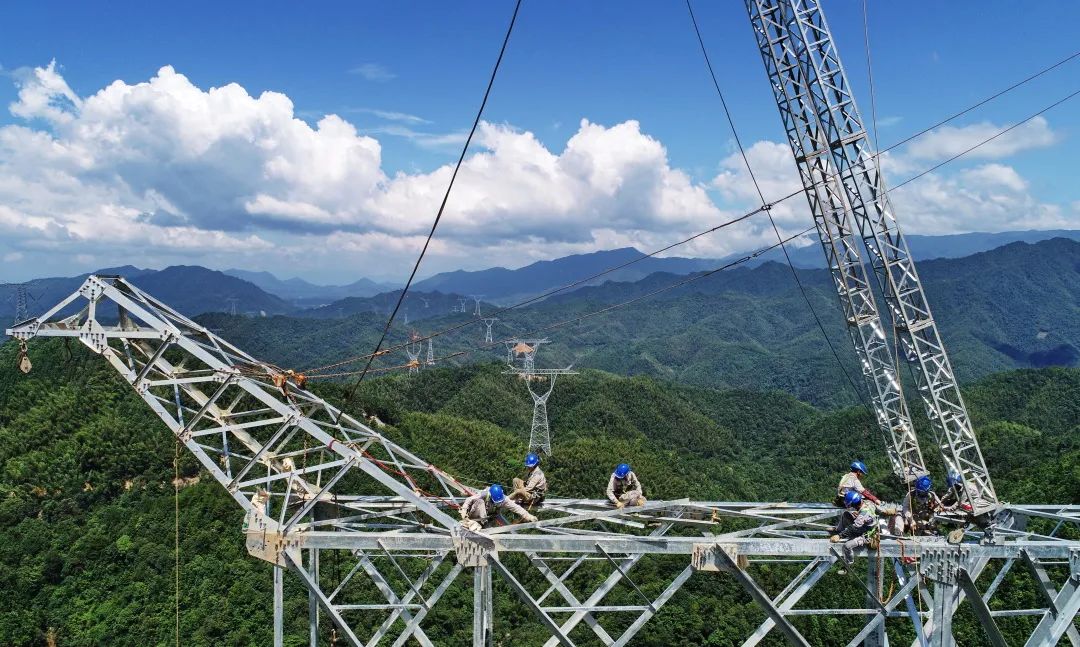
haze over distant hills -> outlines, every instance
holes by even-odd
[[[364,277],[345,285],[317,285],[300,278],[280,279],[268,271],[257,272],[238,269],[227,269],[224,273],[252,283],[269,293],[273,294],[298,306],[312,307],[351,297],[369,297],[398,288],[395,284],[375,282]]]
[[[267,292],[247,281],[199,266],[173,266],[160,270],[142,269],[131,266],[98,269],[94,274],[124,276],[140,288],[160,299],[183,314],[191,316],[207,312],[229,312],[235,307],[236,313],[273,315],[294,312],[296,308],[281,298]],[[30,315],[38,315],[78,289],[89,274],[73,277],[55,277],[36,279],[25,283],[31,300],[28,310]],[[14,295],[17,284],[0,284],[0,317],[8,321],[14,314]]]
[[[993,249],[1014,242],[1033,243],[1054,238],[1064,238],[1080,240],[1080,230],[1030,230],[992,233],[980,232],[946,235],[905,235],[913,257],[917,260],[926,260],[940,258],[958,258]],[[816,243],[798,248],[789,247],[788,251],[794,266],[807,268],[818,268],[826,266],[820,246]],[[756,265],[769,261],[784,261],[781,250],[774,250],[761,256],[749,264]],[[734,254],[731,258],[741,256]]]
[[[281,279],[270,273],[235,269],[217,271],[197,266],[174,266],[159,270],[123,266],[101,269],[95,273],[123,275],[187,315],[235,310],[242,314],[287,314],[320,319],[346,317],[362,313],[389,313],[398,295],[398,287],[361,278],[348,284],[332,286],[318,285],[299,278]],[[635,248],[621,248],[537,262],[517,269],[496,267],[483,270],[443,272],[414,283],[401,313],[414,321],[445,315],[458,306],[460,297],[477,294],[484,295],[484,312],[573,283],[581,279],[645,256]],[[946,236],[907,236],[916,259],[958,258],[1014,242],[1036,242],[1055,237],[1080,240],[1080,230],[1060,230],[962,234]],[[575,291],[608,282],[633,283],[656,273],[689,274],[716,268],[731,259],[669,258],[647,258],[577,287]],[[32,299],[30,314],[36,314],[74,291],[88,275],[42,278],[26,282]],[[820,268],[825,264],[818,244],[789,249],[794,265],[803,268]],[[14,316],[15,284],[0,284],[0,320]],[[746,264],[751,267],[783,259],[777,250]],[[474,311],[470,300],[467,311]]]
[[[543,366],[597,368],[623,375],[643,374],[700,386],[782,390],[817,404],[853,404],[856,400],[784,264],[772,262],[755,267],[739,266],[594,317],[579,318],[684,280],[686,275],[658,273],[634,282],[612,282],[559,295],[533,305],[498,314],[494,340],[541,334],[551,339],[537,361]],[[920,264],[921,276],[959,378],[966,382],[997,371],[1014,368],[1080,365],[1080,241],[1061,238],[1030,244],[1019,242],[963,258],[929,260]],[[254,318],[207,315],[199,320],[257,357],[299,369],[328,364],[371,351],[386,321],[385,313],[367,313],[315,323],[295,317]],[[472,313],[443,313],[414,325],[422,334],[458,327],[434,341],[436,357],[470,351],[460,361],[489,361],[505,357],[501,342],[486,348],[481,324],[471,321]],[[823,269],[798,269],[801,280],[848,372],[859,381],[859,374],[829,273]],[[391,345],[403,342],[410,328],[398,323],[387,341]],[[389,365],[402,363],[405,354],[399,352],[386,359]]]

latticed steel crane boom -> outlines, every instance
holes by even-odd
[[[926,471],[897,372],[898,361],[888,341],[862,259],[858,237],[867,251],[874,275],[888,307],[899,352],[913,370],[918,390],[948,471],[961,475],[965,494],[976,515],[995,511],[998,501],[958,385],[904,237],[898,225],[874,153],[839,58],[835,43],[817,0],[745,0],[749,16],[834,281],[871,396],[878,421],[891,440],[890,455],[894,469],[906,482]]]

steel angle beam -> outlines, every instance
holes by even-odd
[[[724,548],[714,551],[723,571],[731,573],[780,630],[790,644],[800,647],[809,647],[809,643],[774,604],[768,596],[749,575]]]

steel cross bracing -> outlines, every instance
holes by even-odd
[[[801,169],[809,165],[819,166],[824,174],[802,176],[808,195],[817,191],[818,182],[824,182],[836,192],[835,206],[857,223],[876,278],[887,303],[903,357],[913,369],[919,393],[948,470],[962,475],[966,493],[976,515],[994,511],[999,503],[955,377],[905,240],[898,226],[877,162],[823,13],[816,0],[746,0],[749,12],[794,150],[796,139],[805,145],[795,152]]]
[[[424,626],[446,593],[468,586],[462,570],[473,570],[473,645],[491,645],[498,623],[521,620],[495,617],[493,597],[512,593],[550,637],[547,644],[626,645],[700,571],[724,570],[761,610],[761,624],[744,644],[756,644],[775,627],[792,644],[806,644],[799,629],[804,617],[822,614],[846,619],[852,645],[881,638],[898,623],[916,628],[931,644],[951,644],[951,616],[959,604],[968,604],[991,640],[1001,617],[1030,616],[1032,645],[1052,644],[1063,635],[1077,643],[1074,619],[1080,600],[1080,506],[1005,506],[1013,522],[1000,526],[992,538],[974,529],[968,537],[989,543],[951,546],[938,537],[882,541],[870,573],[897,574],[891,595],[874,597],[877,582],[827,571],[838,558],[827,538],[839,510],[823,504],[655,501],[638,508],[613,509],[601,500],[548,498],[534,523],[500,525],[472,534],[457,524],[453,508],[473,489],[290,381],[276,368],[260,362],[120,278],[91,276],[77,292],[40,317],[18,324],[7,333],[24,342],[34,337],[74,337],[104,357],[245,511],[245,543],[251,554],[274,564],[274,641],[284,644],[284,570],[289,570],[308,595],[310,645],[317,645],[327,622],[346,644],[433,644]],[[1018,573],[1032,573],[1044,600],[1031,608],[1006,610],[994,595]],[[860,591],[846,607],[813,605],[813,588],[825,585]],[[788,567],[791,579],[776,579]]]
[[[849,335],[857,353],[877,422],[890,441],[887,451],[894,473],[905,482],[910,482],[927,472],[897,373],[898,363],[885,331],[854,231],[850,206],[829,152],[830,130],[815,107],[804,64],[789,28],[791,8],[785,3],[772,0],[746,0],[758,45],[813,216],[817,232],[843,309]]]

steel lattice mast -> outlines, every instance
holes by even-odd
[[[886,335],[859,247],[846,194],[828,151],[835,137],[826,116],[820,114],[811,96],[813,91],[801,56],[789,27],[791,8],[786,2],[771,0],[746,0],[758,45],[813,216],[817,232],[843,309],[849,335],[856,351],[878,424],[891,442],[887,450],[894,473],[905,482],[910,482],[927,472],[897,372],[898,363]]]
[[[833,233],[840,235],[845,255],[830,254],[831,236],[821,236],[834,276],[849,262],[863,272],[850,225],[852,218],[857,224],[880,288],[886,300],[903,357],[913,369],[918,389],[948,471],[962,474],[967,497],[976,515],[994,511],[999,503],[956,380],[905,239],[898,226],[875,155],[846,78],[833,38],[817,0],[746,0],[747,7],[788,136],[817,222],[830,219],[838,221]],[[905,464],[918,455],[918,447],[905,411],[902,430],[893,429],[894,444]],[[894,395],[902,395],[895,371],[882,369],[874,372],[876,382],[895,382],[895,388],[879,388],[872,394],[876,408],[884,408]],[[873,344],[885,344],[885,351],[874,355],[891,356],[882,330]],[[873,298],[863,275],[857,288]],[[874,335],[882,327],[875,311]],[[822,192],[828,195],[828,203],[821,202]]]

